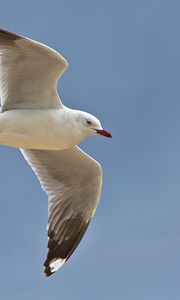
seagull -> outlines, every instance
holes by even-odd
[[[44,272],[46,276],[52,275],[69,259],[81,240],[99,203],[102,183],[102,169],[99,163],[80,149],[77,145],[89,136],[100,135],[111,138],[111,134],[102,128],[100,121],[94,116],[86,112],[71,109],[63,105],[57,92],[57,82],[68,66],[66,59],[56,51],[43,44],[22,36],[0,29],[0,95],[1,101],[0,124],[0,144],[20,149],[24,157],[35,173],[43,189],[48,196],[48,251],[44,266]]]

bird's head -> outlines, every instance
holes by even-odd
[[[78,121],[80,124],[81,129],[85,134],[87,136],[91,136],[99,134],[100,135],[110,138],[112,138],[112,134],[102,128],[100,121],[94,116],[88,113],[84,112],[80,112],[79,116]]]

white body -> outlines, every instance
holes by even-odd
[[[70,148],[80,143],[85,137],[83,133],[78,128],[75,128],[76,122],[74,122],[76,115],[73,110],[64,107],[60,109],[39,109],[35,110],[29,109],[16,109],[7,111],[0,114],[0,144],[8,145],[9,146],[19,148],[35,149],[52,150],[62,150]]]
[[[58,80],[68,66],[66,61],[60,54],[44,45],[0,29],[0,92],[1,102],[0,125],[0,144],[21,148],[21,152],[36,174],[43,189],[48,194],[48,255],[44,264],[46,276],[50,276],[61,267],[74,251],[84,234],[100,200],[102,177],[102,172],[100,164],[75,146],[88,136],[95,135],[99,131],[109,136],[102,128],[98,119],[87,113],[67,108],[60,101],[56,88]]]

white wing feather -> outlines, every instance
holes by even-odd
[[[36,174],[44,191],[48,194],[49,200],[48,229],[48,254],[44,265],[46,275],[49,276],[57,270],[68,259],[75,249],[83,236],[96,209],[100,198],[102,179],[102,171],[100,165],[93,159],[82,151],[77,147],[71,149],[59,151],[35,150],[21,150],[24,156]]]
[[[2,112],[7,110],[16,108],[21,109],[55,108],[60,108],[62,105],[58,96],[56,87],[59,78],[68,67],[66,60],[59,54],[57,52],[42,44],[34,41],[0,29],[0,91],[2,106]]]

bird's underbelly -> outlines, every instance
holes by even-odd
[[[69,143],[61,139],[57,139],[52,136],[48,135],[48,139],[46,134],[46,136],[41,135],[41,136],[35,134],[12,132],[3,132],[5,133],[0,133],[0,144],[5,145],[12,147],[19,148],[33,149],[52,150],[60,150],[67,149],[73,146],[69,144]]]
[[[61,127],[61,123],[56,120],[54,113],[51,115],[49,111],[46,116],[45,112],[40,113],[27,111],[21,112],[8,111],[4,113],[0,116],[0,144],[18,148],[34,149],[53,150],[61,150],[69,148],[75,145],[77,143],[68,137],[70,136]]]

